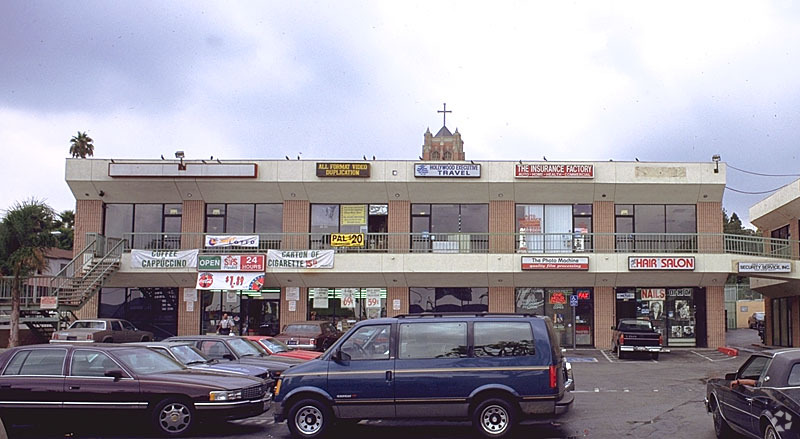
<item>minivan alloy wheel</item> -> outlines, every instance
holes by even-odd
[[[484,401],[478,405],[473,413],[473,425],[483,437],[497,439],[505,437],[510,434],[515,422],[516,416],[512,405],[504,399],[500,398],[492,398]]]

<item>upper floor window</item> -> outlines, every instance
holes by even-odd
[[[182,213],[182,204],[106,204],[104,215],[104,235],[108,237],[128,239],[128,248],[145,249],[175,249],[180,248],[180,240]]]
[[[386,249],[387,243],[388,217],[388,204],[311,204],[310,230],[311,234],[311,249],[330,248],[330,233],[365,233],[365,246],[374,249]]]
[[[207,204],[206,209],[206,233],[213,234],[217,233],[242,234],[250,234],[255,233],[259,234],[282,233],[283,204]]]
[[[616,247],[618,251],[643,250],[693,251],[697,247],[696,242],[697,225],[695,205],[642,205],[616,204],[615,209],[615,217]]]
[[[488,204],[411,204],[411,211],[412,251],[429,251],[451,253],[471,253],[488,251]]]
[[[516,205],[516,218],[518,234],[518,249],[523,252],[536,253],[567,253],[575,251],[583,251],[591,248],[592,218],[592,204],[561,205],[539,204],[523,205]]]

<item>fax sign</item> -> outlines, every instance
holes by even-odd
[[[577,307],[578,305],[578,296],[576,295],[570,295],[570,306],[573,307]]]

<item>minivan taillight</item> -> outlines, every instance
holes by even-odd
[[[556,371],[557,366],[552,364],[549,368],[550,386],[551,390],[557,388],[557,369]]]

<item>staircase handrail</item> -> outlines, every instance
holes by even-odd
[[[111,264],[106,264],[107,261],[120,262],[124,251],[126,240],[117,238],[104,238],[107,244],[116,242],[110,250],[99,260],[91,265],[93,266],[81,277],[81,284],[89,286],[83,291],[79,292],[80,300],[81,304],[85,303],[91,296],[90,292],[94,292],[96,285],[102,282],[111,270],[117,268]],[[103,267],[99,271],[98,267]]]
[[[88,242],[84,248],[66,265],[51,279],[49,291],[53,296],[57,296],[60,290],[71,283],[77,271],[76,272],[75,268],[79,260],[82,267],[83,263],[83,259],[85,254],[91,249],[95,248],[98,238],[101,236],[97,234],[87,234]]]

